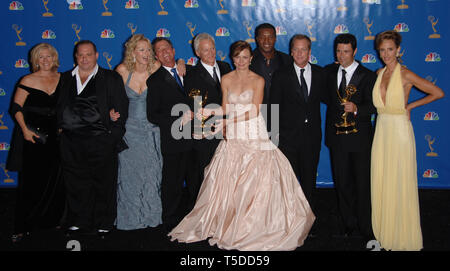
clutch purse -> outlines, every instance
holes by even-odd
[[[48,134],[43,131],[40,130],[40,128],[37,128],[27,125],[27,128],[38,136],[40,137],[33,137],[34,141],[38,143],[45,144],[47,140],[48,136]]]

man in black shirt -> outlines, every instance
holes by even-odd
[[[281,67],[292,63],[292,58],[288,54],[275,50],[276,34],[276,30],[274,26],[268,23],[264,23],[257,26],[255,30],[255,35],[257,44],[257,48],[253,52],[253,57],[251,62],[250,69],[261,76],[265,79],[265,84],[263,102],[262,104],[268,104],[270,95],[269,91],[271,84],[271,79],[274,72]]]

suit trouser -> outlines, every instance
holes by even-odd
[[[105,134],[97,136],[82,136],[63,133],[61,137],[61,145],[60,145],[64,179],[67,195],[67,210],[65,226],[75,226],[86,229],[101,229],[108,230],[112,228],[114,224],[116,216],[116,201],[117,181],[118,159],[113,139],[109,134]]]
[[[335,187],[337,194],[339,212],[343,223],[347,231],[359,228],[361,233],[369,237],[372,235],[371,220],[370,173],[370,157],[371,159],[370,147],[358,152],[349,152],[342,148],[331,148],[331,154],[334,176]]]
[[[163,162],[162,177],[161,190],[162,212],[162,218],[164,226],[167,230],[169,230],[177,225],[186,214],[190,204],[183,204],[184,183],[186,183],[187,187],[192,179],[192,158],[191,160],[192,150],[182,152],[167,154],[163,154]]]
[[[300,182],[303,192],[311,207],[314,213],[314,205],[313,193],[316,187],[316,183],[317,171],[320,153],[320,144],[315,144],[311,142],[305,142],[305,144],[301,144],[301,147],[297,150],[280,145],[280,149],[289,161],[296,175]]]
[[[190,159],[190,165],[192,172],[192,181],[188,184],[189,202],[190,203],[189,210],[190,210],[194,207],[199,191],[204,179],[204,171],[211,161],[219,142],[217,139],[214,143],[210,143],[196,142],[196,145],[192,151]],[[204,140],[209,140],[207,139],[201,139]]]

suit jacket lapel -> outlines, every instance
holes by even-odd
[[[164,79],[171,87],[172,88],[176,88],[182,95],[186,95],[185,91],[179,86],[172,74],[163,67],[161,65],[161,69],[163,69],[164,75]]]
[[[96,92],[100,114],[102,117],[107,115],[109,116],[108,110],[107,89],[106,80],[104,80],[105,74],[104,70],[100,67],[99,68],[97,72],[97,73],[94,78],[95,78],[95,82]],[[103,124],[108,125],[108,122]],[[104,118],[103,121],[105,121]]]
[[[294,88],[296,95],[295,95],[297,99],[298,99],[300,103],[305,103],[305,99],[303,95],[303,93],[301,93],[301,89],[298,76],[293,65],[292,63],[289,76],[291,80],[291,84],[290,85]]]
[[[353,74],[353,75],[349,83],[347,84],[349,85],[351,84],[355,86],[358,86],[362,77],[361,70],[361,64],[359,64],[357,68]]]

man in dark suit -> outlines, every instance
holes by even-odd
[[[327,109],[326,118],[326,135],[325,142],[330,150],[336,193],[337,191],[338,207],[343,226],[341,235],[347,236],[355,234],[359,230],[360,234],[369,239],[373,236],[371,222],[370,175],[371,146],[373,135],[373,129],[370,115],[376,112],[372,102],[372,91],[377,75],[354,60],[357,50],[357,40],[352,34],[342,34],[337,36],[334,42],[334,48],[338,64],[334,63],[325,67],[328,77],[327,81],[328,85],[326,96]],[[348,120],[356,123],[357,132],[346,134],[338,134],[335,124],[341,122],[343,111],[347,112]],[[351,96],[350,100],[344,103],[339,97],[345,97],[345,89],[350,85],[356,86],[356,93]]]
[[[58,126],[61,130],[60,144],[63,172],[67,193],[67,212],[64,225],[70,227],[67,233],[89,233],[95,230],[102,236],[109,232],[113,227],[116,216],[116,198],[118,153],[127,147],[122,138],[125,132],[125,126],[128,110],[128,100],[121,77],[118,73],[99,67],[97,63],[98,55],[95,44],[90,41],[79,41],[75,48],[75,55],[77,66],[71,71],[65,72],[61,77],[61,93],[57,106],[57,114]],[[109,113],[111,107],[121,112],[120,118],[116,121],[111,121]]]
[[[185,78],[177,73],[175,58],[175,50],[170,40],[165,38],[157,38],[152,41],[153,48],[156,58],[161,62],[161,67],[147,79],[148,94],[147,95],[147,116],[149,121],[159,126],[161,135],[161,150],[163,158],[162,181],[161,185],[162,217],[164,227],[166,231],[169,231],[179,223],[182,218],[186,213],[186,207],[182,202],[184,181],[189,188],[192,181],[192,170],[190,166],[190,159],[192,147],[190,120],[192,120],[193,114],[188,105],[192,102],[188,95],[187,90],[184,86],[186,82]]]
[[[205,100],[203,107],[207,106],[211,108],[221,107],[222,103],[222,93],[220,84],[222,76],[231,71],[231,67],[228,63],[220,61],[216,61],[216,55],[215,42],[213,37],[206,33],[199,33],[194,40],[194,49],[196,54],[200,59],[196,65],[189,73],[186,77],[185,89],[189,92],[192,90],[200,90],[200,96],[197,101]],[[193,150],[191,160],[194,174],[192,182],[189,187],[191,199],[190,201],[191,205],[189,208],[192,208],[195,203],[200,187],[204,177],[204,169],[210,162],[220,140],[210,134],[208,137],[209,128],[203,129],[207,138],[202,138],[201,123],[194,119],[194,135]],[[207,120],[208,124],[215,120],[213,118]],[[194,113],[196,108],[192,106]]]
[[[305,35],[297,34],[291,39],[290,46],[291,55],[295,63],[280,68],[273,76],[271,90],[270,103],[274,105],[279,104],[279,147],[288,159],[297,177],[300,181],[301,186],[304,193],[314,212],[313,193],[315,188],[317,171],[321,146],[321,125],[320,104],[322,97],[325,75],[322,68],[317,65],[309,63],[311,52],[311,40]]]
[[[292,58],[287,54],[275,49],[276,37],[276,30],[274,26],[268,23],[259,24],[255,29],[255,38],[257,43],[257,47],[253,52],[252,60],[249,69],[263,77],[265,81],[264,94],[262,105],[267,105],[267,112],[262,111],[264,117],[266,121],[268,131],[272,134],[271,130],[272,128],[270,116],[271,114],[270,102],[271,84],[272,77],[275,71],[282,67],[292,63]]]

